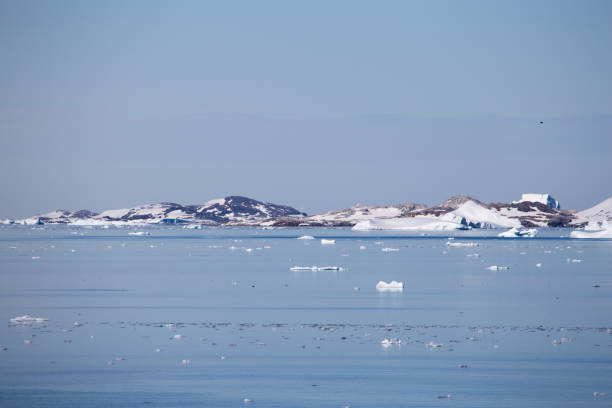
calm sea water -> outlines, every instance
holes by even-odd
[[[610,406],[612,402],[612,241],[569,240],[567,230],[542,230],[536,239],[499,239],[487,231],[456,233],[453,242],[472,243],[476,246],[447,247],[447,236],[353,231],[349,229],[305,229],[213,228],[193,231],[177,227],[149,228],[150,236],[130,236],[127,229],[94,229],[63,227],[0,227],[0,322],[0,383],[0,407],[130,407],[143,405],[157,407],[562,407]],[[379,280],[405,282],[403,293],[378,293],[374,287]],[[10,318],[26,314],[49,319],[45,324],[10,325]],[[290,271],[293,266],[341,266],[341,271]],[[320,238],[336,239],[335,245],[321,245]],[[508,270],[487,270],[490,265],[509,266]],[[400,339],[387,347],[380,344],[383,339]],[[316,240],[296,240],[300,235],[313,235]]]

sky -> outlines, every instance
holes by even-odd
[[[24,217],[61,208],[100,210],[164,201],[194,204],[229,195],[243,195],[316,213],[361,203],[383,205],[409,201],[435,205],[454,194],[466,194],[487,202],[510,202],[525,192],[553,194],[564,208],[585,209],[612,196],[612,1],[319,1],[297,2],[275,1],[14,1],[0,0],[0,218]]]

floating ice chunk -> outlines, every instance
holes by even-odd
[[[28,339],[24,339],[24,344],[31,344],[32,340]]]
[[[251,248],[246,248],[245,251],[250,253],[251,252],[254,250]]]
[[[494,271],[495,270],[507,270],[511,268],[508,266],[503,266],[493,265],[486,268],[486,269]]]
[[[299,237],[296,239],[301,240],[313,240],[314,238],[313,236],[305,235]]]
[[[603,223],[599,230],[594,231],[585,227],[584,231],[575,230],[570,233],[570,238],[578,238],[595,239],[599,238],[600,239],[612,239],[612,227],[607,223]]]
[[[176,334],[171,338],[176,339],[180,339],[184,336],[180,334]]]
[[[535,237],[537,234],[537,229],[524,229],[516,227],[514,227],[507,231],[498,234],[498,237],[511,238],[518,238],[522,237],[531,238]]]
[[[366,250],[367,249],[366,246],[362,245],[358,248],[361,250]]]
[[[187,365],[190,364],[190,360],[188,359],[183,359],[182,362],[183,365]]]
[[[381,249],[382,252],[397,252],[401,249],[397,248],[386,247]]]
[[[537,263],[536,266],[537,267],[539,268],[542,267],[542,263]]]
[[[320,241],[322,245],[330,245],[335,244],[335,240],[321,239],[321,241]]]
[[[140,231],[136,232],[129,232],[128,235],[135,236],[146,236],[150,235],[150,233],[145,231]]]
[[[290,268],[290,270],[295,271],[301,271],[305,270],[316,271],[331,270],[336,271],[340,271],[344,270],[344,268],[337,266],[321,266],[323,267],[315,266],[295,266]]]
[[[403,343],[402,340],[394,338],[390,339],[385,338],[380,342],[381,346],[386,348],[391,346],[392,345],[400,345]]]
[[[479,244],[475,242],[455,242],[447,241],[446,244],[449,247],[475,247],[479,246]]]
[[[244,398],[243,401],[245,403],[249,403],[253,402],[253,400],[248,398]]]
[[[388,283],[383,281],[379,281],[376,286],[376,289],[381,292],[385,291],[389,291],[396,292],[403,291],[404,286],[403,282],[392,281]]]
[[[28,315],[25,315],[16,317],[10,319],[10,322],[14,324],[27,324],[40,323],[48,321],[48,319],[47,318],[35,317]]]
[[[442,348],[443,346],[443,344],[439,343],[435,343],[432,341],[431,341],[425,345],[430,349],[437,348]]]
[[[450,399],[451,397],[451,395],[449,394],[445,395],[440,395],[439,394],[438,399]]]

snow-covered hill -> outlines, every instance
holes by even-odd
[[[301,217],[306,215],[291,207],[258,201],[250,198],[238,196],[229,196],[224,198],[209,201],[202,205],[190,205],[186,206],[168,202],[146,205],[125,209],[106,210],[98,214],[84,210],[73,212],[59,210],[21,220],[8,221],[4,222],[28,225],[41,224],[101,225],[130,225],[191,223],[217,225],[259,225],[279,217]]]
[[[241,196],[231,196],[220,199],[212,200],[200,205],[183,205],[167,202],[124,209],[108,210],[98,214],[84,210],[73,212],[59,210],[21,220],[6,220],[1,223],[30,224],[110,225],[176,224],[181,223],[213,225],[292,226],[350,226],[357,230],[380,229],[421,230],[446,230],[476,228],[491,228],[582,227],[588,225],[587,229],[600,229],[604,222],[612,223],[612,198],[579,213],[572,210],[561,210],[555,200],[553,206],[537,201],[519,201],[511,203],[495,203],[487,204],[468,196],[455,196],[437,205],[429,206],[410,202],[387,206],[369,206],[359,204],[347,209],[309,216],[291,207],[262,202]]]

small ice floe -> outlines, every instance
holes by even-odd
[[[238,247],[234,246],[229,246],[228,249],[234,251],[239,249]]]
[[[71,252],[74,253],[77,251],[75,249],[71,249]]]
[[[536,267],[541,268],[542,267],[542,263],[538,263],[537,262]]]
[[[28,339],[24,339],[24,344],[31,344],[32,340]]]
[[[499,270],[507,270],[511,268],[509,266],[505,266],[493,265],[486,268],[486,269],[494,271]]]
[[[150,233],[146,231],[139,231],[135,232],[129,232],[128,235],[135,236],[146,236],[150,235]]]
[[[365,250],[368,248],[366,246],[362,245],[358,248],[361,250]]]
[[[246,248],[245,251],[249,253],[253,251],[253,249],[251,248]]]
[[[35,260],[40,259],[40,256],[32,256],[31,259]]]
[[[183,338],[183,335],[179,334],[174,334],[172,338],[173,339],[179,339]]]
[[[316,239],[312,236],[308,235],[304,235],[297,238],[299,240],[312,240]]]
[[[567,262],[576,263],[581,263],[582,261],[582,259],[572,259],[568,258],[567,261]]]
[[[245,403],[249,403],[253,402],[253,400],[248,398],[244,398],[243,401]]]
[[[335,240],[321,239],[321,245],[331,245],[335,244]]]
[[[356,287],[353,288],[354,291],[359,291],[360,289],[360,288],[356,286]]]
[[[478,253],[474,253],[472,254],[466,254],[466,257],[477,258],[481,257],[480,256]]]
[[[79,322],[77,321],[76,320],[73,324],[74,327],[79,327],[83,325]]]
[[[327,270],[336,271],[340,271],[344,270],[344,268],[337,266],[294,266],[290,268],[290,270],[295,271],[303,271],[307,270],[312,271],[322,271]]]
[[[157,348],[154,350],[158,353],[162,351],[162,349],[161,348]]]
[[[28,315],[24,315],[22,316],[18,316],[10,319],[10,322],[14,324],[27,324],[40,323],[48,321],[48,319],[46,318],[39,317],[35,317]]]
[[[183,359],[182,362],[183,365],[188,365],[190,364],[190,360],[188,359]]]
[[[455,242],[447,241],[446,244],[449,247],[475,247],[479,246],[479,244],[474,242]]]
[[[449,394],[445,395],[440,395],[436,398],[441,399],[450,399],[451,397],[451,395]]]
[[[521,238],[519,237],[531,238],[535,237],[537,234],[537,229],[524,229],[516,227],[513,228],[507,231],[500,233],[497,235],[498,237],[513,238]]]
[[[379,281],[376,286],[377,291],[382,292],[388,291],[391,292],[398,292],[403,291],[404,286],[403,282],[392,281],[388,283],[383,281]]]
[[[425,345],[431,349],[438,348],[442,348],[443,346],[443,344],[439,343],[435,343],[431,341]]]
[[[397,252],[401,249],[398,248],[386,247],[381,249],[382,252]]]
[[[402,345],[403,343],[401,339],[393,338],[389,339],[385,338],[380,342],[381,346],[385,348],[389,347],[393,345]]]

